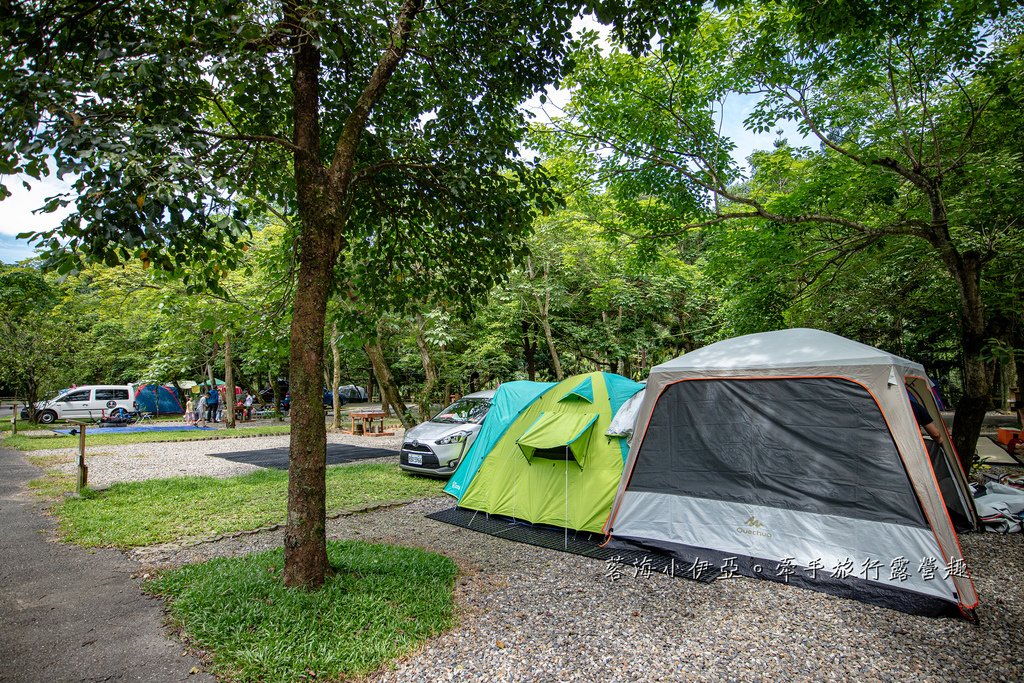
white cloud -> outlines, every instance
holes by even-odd
[[[60,209],[53,213],[44,213],[34,214],[33,210],[40,208],[45,202],[47,198],[69,190],[68,184],[51,176],[38,181],[21,176],[3,176],[2,182],[12,192],[11,196],[0,202],[0,234],[13,236],[23,232],[48,230],[57,227],[63,218],[70,214],[70,209]],[[31,189],[26,189],[22,183],[23,179],[31,185]]]

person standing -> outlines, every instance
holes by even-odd
[[[192,425],[195,420],[194,403],[190,395],[186,403],[185,410],[184,420],[186,425]]]
[[[204,427],[206,426],[207,395],[208,394],[203,393],[199,397],[196,403],[196,422],[197,426]]]
[[[252,421],[252,411],[255,398],[251,392],[252,391],[248,391],[245,398],[244,403],[244,409],[243,416],[245,421]]]
[[[216,422],[219,402],[217,388],[211,387],[207,393],[206,398],[206,420],[212,422]]]
[[[227,406],[226,388],[222,386],[218,388],[218,403],[215,422],[221,422],[223,419],[224,412]]]

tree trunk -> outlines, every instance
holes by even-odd
[[[278,421],[281,421],[283,418],[281,409],[282,397],[280,394],[280,389],[279,384],[275,375],[272,371],[268,373],[273,396],[275,416]]]
[[[957,284],[961,302],[960,319],[960,335],[963,358],[963,394],[955,409],[952,431],[952,439],[965,472],[969,473],[989,402],[992,385],[992,372],[986,365],[983,354],[985,343],[989,336],[981,290],[981,260],[976,253],[959,254],[948,235],[948,223],[940,195],[932,196],[932,219],[935,226],[933,243],[939,251],[940,257]]]
[[[522,329],[524,356],[527,374],[530,381],[535,381],[536,377],[536,342],[531,340],[529,323],[525,320],[521,322]]]
[[[332,331],[330,341],[330,346],[332,355],[333,371],[331,388],[333,413],[331,427],[332,431],[337,431],[341,429],[340,416],[341,404],[338,389],[341,379],[340,374],[340,353],[337,342],[338,338],[337,322],[332,322]]]
[[[401,420],[404,427],[408,429],[416,425],[415,420],[409,412],[402,399],[389,365],[386,360],[379,340],[373,343],[364,344],[364,349],[370,361],[384,400],[394,407],[397,417]]]
[[[224,412],[227,429],[236,429],[235,414],[235,406],[236,400],[235,387],[231,341],[231,333],[228,329],[225,333],[224,346],[225,378],[225,401]]]
[[[549,317],[550,300],[549,281],[549,268],[547,263],[544,264],[544,273],[545,289],[543,297],[536,296],[540,314],[541,323],[545,338],[552,361],[552,365],[555,375],[556,381],[561,381],[564,377],[558,353],[553,341],[553,337]]]
[[[425,337],[425,321],[421,313],[416,313],[416,339],[426,380],[420,395],[420,421],[427,421],[432,415],[432,401],[438,378],[436,366],[431,356]]]
[[[322,398],[323,339],[327,302],[331,287],[334,263],[329,228],[306,220],[299,238],[300,257],[290,341],[291,345],[289,382],[291,431],[288,488],[288,512],[284,543],[285,555],[284,582],[286,586],[315,589],[323,584],[328,567],[325,526],[325,488],[326,431]]]
[[[177,378],[174,378],[171,383],[174,388],[179,401],[183,409],[185,405],[187,400],[184,395],[184,392],[180,386]],[[159,402],[157,402],[157,406],[159,406]]]
[[[25,383],[26,399],[28,403],[27,407],[28,411],[29,421],[35,423],[37,418],[37,412],[36,405],[38,401],[38,383],[36,382],[34,372],[30,369],[28,378]],[[15,417],[17,421],[17,414]]]
[[[328,566],[326,550],[325,513],[325,487],[326,428],[324,417],[322,374],[327,303],[333,284],[334,267],[345,246],[346,207],[361,134],[367,125],[375,103],[379,100],[406,50],[415,17],[422,8],[422,2],[404,2],[392,30],[392,42],[379,61],[341,130],[329,167],[323,164],[319,90],[321,64],[318,43],[311,38],[304,14],[312,12],[294,0],[284,2],[284,23],[289,31],[289,45],[292,62],[292,92],[293,162],[298,214],[301,226],[297,241],[298,272],[290,340],[291,428],[284,581],[286,586],[313,589],[322,586]]]
[[[287,519],[284,541],[284,582],[285,586],[315,589],[323,585],[329,566],[326,549],[325,494],[326,429],[322,399],[322,374],[327,302],[332,288],[335,262],[340,249],[334,236],[339,220],[329,203],[332,188],[326,177],[321,159],[321,133],[319,115],[320,54],[317,47],[306,34],[295,2],[287,2],[284,19],[293,27],[290,43],[294,68],[292,76],[294,163],[298,211],[301,227],[297,240],[298,272],[290,337],[289,388],[291,396],[290,413],[291,421]]]

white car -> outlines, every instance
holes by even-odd
[[[406,432],[400,455],[400,466],[403,470],[438,477],[448,477],[454,472],[464,455],[469,449],[481,429],[481,425],[490,407],[495,390],[488,390],[469,394],[459,399],[426,422],[420,424]]]
[[[100,419],[118,411],[136,412],[135,386],[129,385],[94,385],[72,388],[49,400],[36,403],[36,412],[38,423],[51,424],[58,419]]]

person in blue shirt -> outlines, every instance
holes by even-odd
[[[216,422],[219,399],[218,393],[215,387],[211,387],[208,392],[207,397],[207,420],[211,422]]]
[[[941,436],[941,432],[926,408],[917,400],[915,396],[908,391],[908,396],[916,419],[920,427],[937,443],[942,443]]]

